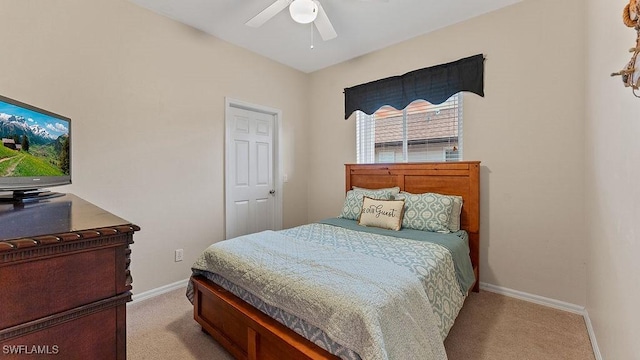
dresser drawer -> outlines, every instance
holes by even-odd
[[[109,306],[103,309],[87,309],[82,307],[68,312],[63,319],[53,319],[33,325],[40,330],[0,342],[0,359],[63,359],[67,360],[102,359],[124,359],[126,355],[126,304],[121,305]],[[48,323],[55,323],[49,327]]]
[[[117,262],[117,256],[121,251],[124,258],[125,245],[78,252],[64,253],[54,257],[45,258],[26,262],[9,264],[0,267],[0,284],[3,290],[0,294],[0,303],[4,307],[0,319],[0,329],[9,327],[70,309],[99,300],[111,297],[117,294],[117,288],[116,279],[122,279],[126,268],[120,264],[121,260]]]

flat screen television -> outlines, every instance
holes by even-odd
[[[0,201],[11,201],[42,198],[57,195],[45,189],[49,187],[71,184],[71,119],[0,95],[0,192],[6,192],[0,196]]]

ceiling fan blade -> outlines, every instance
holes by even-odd
[[[333,39],[337,37],[337,34],[334,29],[328,17],[321,4],[317,1],[315,1],[318,7],[318,13],[317,17],[314,22],[315,25],[323,40],[325,41]]]
[[[262,26],[265,22],[269,20],[283,10],[290,4],[291,0],[277,0],[269,6],[250,20],[246,22],[246,25],[256,28]]]

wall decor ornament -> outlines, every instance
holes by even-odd
[[[611,76],[621,76],[625,87],[631,87],[633,93],[636,97],[640,97],[636,92],[640,87],[640,63],[637,64],[638,58],[640,51],[640,0],[630,0],[628,4],[624,7],[622,17],[623,22],[627,27],[634,28],[636,32],[636,46],[632,48],[628,51],[634,54],[624,69],[611,74]]]

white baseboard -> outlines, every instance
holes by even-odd
[[[480,289],[534,303],[540,305],[560,310],[569,312],[583,316],[596,360],[603,360],[601,353],[600,353],[595,334],[589,315],[585,307],[561,301],[527,293],[486,283],[480,282]]]
[[[137,294],[132,294],[132,301],[128,303],[128,305],[143,301],[157,296],[168,292],[174,290],[187,286],[189,278],[182,280],[147,291]]]
[[[587,328],[591,342],[594,354],[596,360],[603,360],[603,358],[600,352],[596,339],[595,333],[589,316],[587,311],[585,311],[584,317]]]
[[[544,297],[523,292],[490,284],[480,282],[480,288],[484,290],[515,298],[545,306],[577,314],[582,315],[586,312],[584,307],[577,305],[557,300]]]

